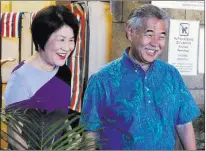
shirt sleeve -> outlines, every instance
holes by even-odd
[[[6,86],[5,93],[4,92],[5,105],[6,107],[11,104],[22,101],[28,99],[29,99],[29,95],[28,88],[26,85],[26,83],[24,77],[20,75],[15,72],[13,72],[10,77],[8,82]]]
[[[103,111],[101,110],[105,107],[102,106],[104,101],[104,94],[105,94],[101,85],[100,82],[97,77],[93,75],[90,79],[87,86],[84,97],[83,102],[82,114],[80,122],[82,124],[86,124],[86,129],[89,131],[94,131],[100,128],[102,128],[101,118],[102,114]]]
[[[179,106],[179,111],[176,123],[176,125],[184,124],[190,122],[200,115],[200,111],[196,103],[187,87],[178,71],[177,70],[178,74],[178,92]]]

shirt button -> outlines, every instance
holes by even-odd
[[[145,76],[145,79],[147,79],[147,76]]]
[[[146,90],[149,91],[149,88],[146,87]]]
[[[148,103],[151,103],[151,101],[148,101]]]
[[[137,72],[137,70],[134,71]]]

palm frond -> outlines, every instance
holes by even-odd
[[[46,114],[39,110],[33,109],[14,109],[8,108],[10,109],[1,109],[0,114],[1,120],[1,124],[6,124],[8,129],[17,135],[21,139],[27,143],[28,147],[27,149],[23,144],[8,132],[1,131],[1,138],[8,143],[11,139],[15,144],[10,144],[13,149],[19,149],[14,145],[17,144],[23,149],[34,150],[74,150],[86,148],[95,147],[90,145],[91,142],[95,142],[97,144],[98,139],[91,139],[83,140],[83,137],[86,135],[85,128],[95,123],[85,124],[80,124],[74,127],[70,126],[73,124],[78,120],[79,120],[81,116],[74,113],[68,115],[60,111],[56,111],[50,112]]]

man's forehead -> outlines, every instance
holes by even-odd
[[[161,30],[166,31],[166,24],[164,20],[155,18],[144,18],[142,21],[143,24],[142,29],[143,30],[149,30],[147,29],[154,30]]]

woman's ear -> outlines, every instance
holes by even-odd
[[[131,26],[130,26],[127,24],[125,24],[126,36],[126,37],[131,43],[132,39],[132,30]]]

